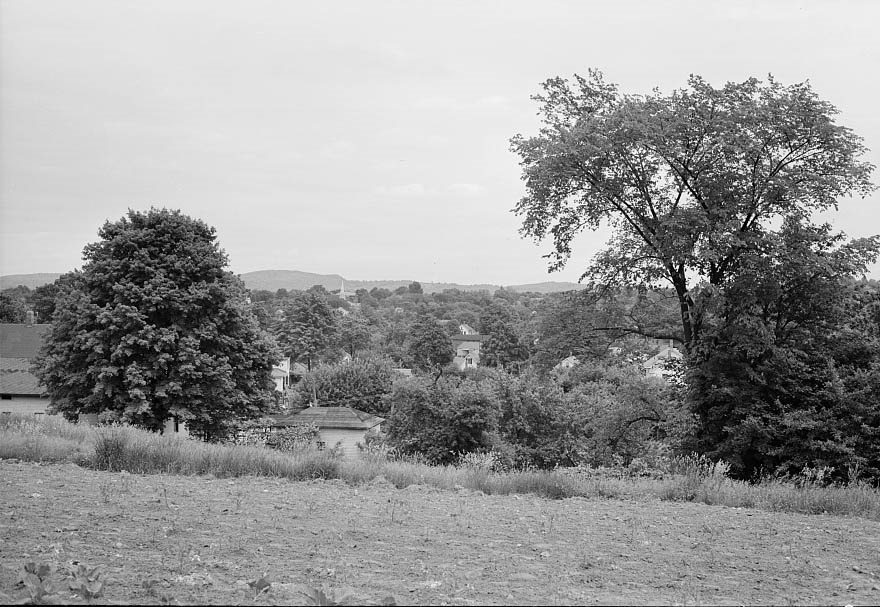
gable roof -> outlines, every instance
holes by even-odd
[[[313,423],[319,428],[354,429],[368,430],[382,423],[386,419],[349,407],[309,407],[295,413],[273,418],[275,426],[286,426],[307,423]]]
[[[570,355],[562,360],[553,367],[553,370],[566,369],[572,368],[580,363],[579,358],[575,355]]]
[[[0,323],[0,358],[34,358],[38,353],[51,326],[47,324]]]
[[[642,364],[643,369],[651,369],[659,365],[666,360],[673,358],[674,359],[682,359],[683,355],[676,347],[666,347]]]
[[[488,335],[476,334],[469,334],[467,335],[456,335],[451,337],[452,342],[481,342],[488,338]]]

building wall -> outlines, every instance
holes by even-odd
[[[177,434],[180,436],[188,437],[189,435],[188,429],[185,422],[179,421],[175,418],[166,419],[163,430],[163,434]]]
[[[453,362],[459,370],[475,367],[479,365],[480,357],[480,350],[481,342],[477,341],[455,341],[456,354]]]
[[[325,449],[333,449],[339,442],[341,453],[347,457],[357,457],[360,451],[357,446],[357,443],[364,443],[366,430],[323,428],[319,432],[319,440],[325,443]]]
[[[4,413],[21,414],[45,413],[51,401],[47,398],[42,398],[30,396],[14,396],[10,399],[4,399],[0,400],[0,414]]]

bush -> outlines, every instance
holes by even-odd
[[[319,429],[314,423],[303,423],[292,426],[274,429],[270,426],[271,422],[265,419],[260,419],[244,423],[235,435],[233,443],[239,445],[266,447],[281,451],[292,451],[299,450],[312,445],[319,435]]]
[[[496,423],[498,405],[496,395],[487,387],[467,379],[441,378],[434,383],[422,378],[415,378],[398,383],[392,395],[393,411],[388,418],[387,431],[389,441],[403,453],[422,453],[431,463],[446,464],[454,462],[461,453],[490,449],[489,433]]]
[[[317,397],[318,406],[350,406],[368,413],[382,416],[388,413],[393,374],[391,362],[381,358],[364,358],[338,364],[319,367],[304,376],[291,392],[291,401],[292,405],[305,406]]]

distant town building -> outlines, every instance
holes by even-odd
[[[458,335],[451,338],[455,352],[453,360],[453,365],[460,370],[469,368],[473,368],[479,365],[481,350],[481,344],[488,336],[474,333]]]
[[[553,367],[553,371],[558,371],[570,369],[579,364],[580,362],[579,357],[571,355],[562,360],[558,364]]]
[[[665,367],[665,363],[670,360],[679,360],[683,358],[683,354],[676,348],[670,345],[663,348],[656,354],[642,364],[642,369],[645,376],[652,377],[657,377],[665,379],[667,373]]]

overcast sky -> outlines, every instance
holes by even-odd
[[[524,192],[516,156],[509,151],[509,138],[518,133],[533,134],[537,127],[535,95],[544,79],[600,69],[626,93],[681,88],[692,72],[716,85],[771,73],[785,85],[809,79],[818,95],[839,107],[839,121],[864,137],[873,164],[880,164],[880,35],[880,1],[687,2],[683,1],[599,2],[314,1],[166,2],[2,0],[0,8],[0,274],[66,271],[80,266],[82,250],[105,220],[154,206],[178,209],[215,227],[235,273],[278,268],[340,274],[352,280],[389,279],[506,284],[578,279],[606,235],[589,234],[577,241],[567,270],[548,275],[543,255],[552,247],[519,237],[520,220],[510,211]],[[833,223],[852,237],[880,233],[879,194],[871,198],[843,201]]]

